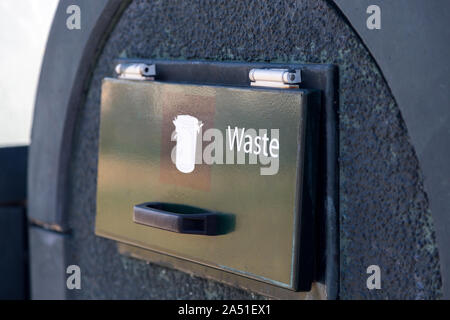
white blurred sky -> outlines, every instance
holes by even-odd
[[[34,103],[42,59],[45,51],[48,34],[58,2],[58,0],[0,0],[0,68],[1,72],[0,77],[0,146],[26,145],[30,143],[30,138]]]

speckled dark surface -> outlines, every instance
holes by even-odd
[[[69,200],[67,210],[72,233],[67,245],[67,263],[80,265],[82,272],[82,290],[72,294],[74,298],[171,298],[175,299],[204,298],[259,298],[254,294],[213,282],[192,277],[183,273],[120,256],[113,242],[94,235],[100,84],[103,77],[113,75],[113,59],[117,57],[282,62],[317,63],[336,63],[340,69],[340,242],[341,254],[340,295],[342,299],[374,298],[381,299],[430,299],[439,297],[441,285],[438,256],[431,217],[418,163],[399,110],[386,84],[369,54],[339,14],[325,1],[310,0],[296,1],[201,1],[165,1],[134,1],[126,10],[107,43],[95,69],[86,103],[79,111],[72,155]],[[366,268],[372,264],[380,265],[382,274],[382,289],[369,291],[366,287]]]

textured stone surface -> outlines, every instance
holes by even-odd
[[[120,256],[113,242],[95,236],[94,232],[100,86],[102,77],[113,75],[115,57],[154,58],[313,63],[336,63],[340,69],[340,166],[341,298],[398,298],[423,299],[440,297],[439,263],[432,222],[417,160],[398,108],[382,76],[366,50],[335,9],[326,2],[313,0],[295,1],[171,1],[161,1],[135,1],[127,8],[104,48],[94,72],[86,103],[79,111],[72,155],[69,202],[67,207],[71,234],[66,257],[68,264],[78,264],[83,271],[82,290],[71,295],[82,298],[258,298],[253,294],[213,282],[192,277],[186,274]],[[366,268],[372,264],[380,265],[382,273],[382,290],[366,290]]]

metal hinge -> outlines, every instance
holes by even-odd
[[[154,76],[156,75],[156,71],[155,64],[133,63],[128,64],[118,64],[115,69],[116,73],[118,74],[118,78],[124,79],[139,80],[154,80]]]
[[[251,69],[249,73],[250,82],[251,86],[271,87],[276,88],[298,88],[301,81],[301,70],[299,69],[294,70],[290,69]]]

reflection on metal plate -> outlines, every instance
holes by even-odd
[[[312,238],[306,224],[312,222],[312,207],[302,211],[304,200],[302,196],[307,119],[317,105],[318,93],[313,91],[230,87],[178,84],[150,81],[144,82],[106,78],[102,85],[100,142],[98,176],[96,233],[127,244],[197,263],[293,290],[309,290],[312,276],[306,272],[303,280],[301,270],[312,269],[312,258],[305,258]],[[133,219],[133,206],[147,202],[168,203],[196,207],[234,217],[233,228],[226,232],[215,235],[181,233],[169,231],[184,229],[157,227],[135,223]],[[152,225],[159,224],[151,215]],[[176,166],[182,156],[184,163]],[[183,206],[179,212],[173,214],[183,215]]]

